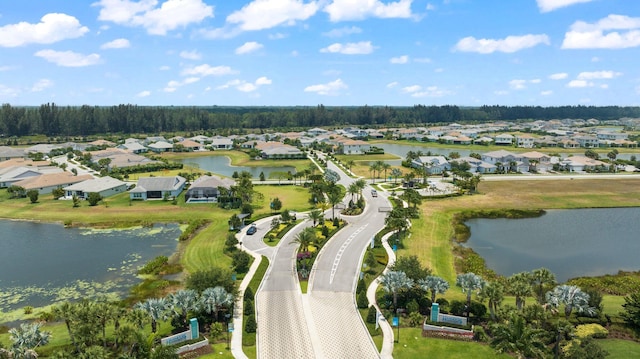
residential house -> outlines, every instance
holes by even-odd
[[[125,142],[125,143],[118,146],[117,147],[117,148],[125,150],[134,154],[138,154],[147,152],[148,148],[143,145],[140,142],[134,141],[130,142]]]
[[[363,154],[371,150],[371,145],[366,141],[350,139],[342,137],[340,137],[333,140],[333,142],[337,147],[337,152],[343,154]]]
[[[93,178],[93,176],[89,174],[76,176],[69,172],[59,172],[57,173],[49,173],[31,177],[22,180],[14,183],[14,185],[22,187],[27,191],[36,190],[41,194],[50,194],[54,189],[67,187],[67,186]]]
[[[231,139],[223,137],[217,137],[211,139],[211,145],[212,149],[217,150],[228,150],[233,148],[233,142]]]
[[[595,148],[599,147],[599,141],[597,137],[591,136],[576,136],[572,138],[583,148]]]
[[[486,145],[490,144],[494,142],[494,139],[486,136],[481,136],[483,137],[475,138],[473,141],[474,144],[481,144]]]
[[[5,146],[0,146],[0,161],[4,161],[16,158],[21,158],[25,159],[28,157],[26,152],[24,150],[20,149],[15,149],[11,147]]]
[[[306,154],[296,147],[278,142],[271,141],[259,144],[259,145],[255,147],[261,151],[261,157],[267,159],[282,159],[305,158]]]
[[[558,141],[558,145],[563,148],[578,148],[580,147],[580,143],[572,139],[567,138],[563,138]]]
[[[201,176],[192,183],[185,195],[186,203],[205,202],[216,202],[220,194],[219,188],[224,188],[229,189],[236,183],[232,179],[217,177],[219,176]]]
[[[463,162],[468,163],[470,167],[469,170],[470,173],[475,173],[486,174],[495,173],[497,168],[494,164],[488,163],[476,158],[466,156],[468,157],[463,157],[459,158],[451,162],[456,162],[460,163]]]
[[[66,197],[70,198],[75,196],[80,199],[87,199],[90,193],[96,193],[105,198],[119,193],[126,192],[128,184],[117,179],[108,176],[102,177],[93,179],[89,179],[63,188]]]
[[[10,187],[16,183],[29,178],[36,177],[47,174],[64,172],[61,168],[53,166],[17,166],[15,167],[8,167],[0,168],[0,188]]]
[[[551,168],[552,164],[551,163],[551,156],[545,154],[540,152],[534,151],[519,154],[524,162],[529,165],[528,172],[533,170],[538,171],[545,171]]]
[[[195,151],[204,151],[205,149],[204,145],[198,142],[192,140],[186,139],[185,139],[175,144],[177,145],[181,145],[184,149],[186,151],[190,151],[188,152]]]
[[[324,129],[315,127],[317,128],[314,128],[307,130],[307,133],[311,136],[316,136],[324,134],[326,134],[328,131]]]
[[[101,139],[100,139],[88,143],[88,145],[94,146],[98,146],[113,147],[116,145],[115,143],[107,140]]]
[[[516,146],[520,148],[533,148],[535,144],[535,137],[529,134],[520,134],[522,135],[517,135],[515,136]]]
[[[148,145],[152,143],[161,142],[169,142],[162,136],[149,136],[142,142],[146,145]]]
[[[158,141],[147,146],[150,150],[154,152],[159,153],[170,151],[173,149],[173,144],[165,141]]]
[[[598,140],[606,140],[610,141],[621,140],[627,140],[628,138],[628,133],[620,132],[612,132],[606,131],[608,132],[597,132],[596,136]]]
[[[608,165],[607,163],[584,156],[570,156],[560,161],[559,164],[561,167],[571,172],[582,172],[590,170],[594,170],[600,167],[604,167]]]
[[[444,171],[451,170],[451,165],[448,161],[444,156],[421,156],[411,162],[412,167],[422,169],[426,171],[428,175],[435,175],[442,174]]]
[[[498,166],[498,170],[502,169],[511,171],[522,172],[528,172],[528,164],[522,162],[522,158],[520,156],[508,151],[504,150],[495,151],[487,152],[481,155],[481,159],[485,162]]]
[[[496,135],[494,141],[495,145],[509,146],[513,145],[514,137],[513,135],[507,133],[505,134]]]
[[[186,184],[186,179],[180,176],[174,176],[172,177],[148,177],[140,178],[135,188],[129,191],[130,195],[130,199],[135,200],[163,199],[166,198],[176,198],[183,190]]]

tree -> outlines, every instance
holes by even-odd
[[[198,300],[197,291],[190,289],[182,289],[168,295],[166,299],[167,303],[167,306],[172,313],[179,318],[179,322],[182,328],[186,329],[189,326],[187,318],[189,312],[197,309]]]
[[[201,271],[196,271],[187,277],[185,286],[186,288],[195,290],[199,293],[201,293],[206,289],[211,287],[222,286],[227,292],[232,293],[235,291],[235,284],[232,278],[232,273],[228,268],[213,267],[209,269]]]
[[[276,197],[271,201],[270,206],[271,211],[273,211],[277,212],[281,210],[283,205],[281,200],[277,197]]]
[[[394,183],[396,183],[398,178],[402,176],[402,172],[401,170],[397,168],[393,168],[391,171],[391,175],[394,179]]]
[[[151,321],[151,325],[152,333],[156,333],[157,329],[158,321],[167,319],[167,315],[166,311],[167,307],[167,301],[163,298],[150,298],[143,302],[137,303],[134,307],[145,312],[149,317]]]
[[[324,179],[329,183],[333,185],[333,184],[337,183],[340,179],[340,175],[335,171],[330,169],[326,169],[324,175]]]
[[[31,203],[37,203],[38,201],[39,193],[37,190],[33,189],[28,191],[27,192],[26,194],[29,199],[30,199]]]
[[[497,320],[497,316],[498,308],[503,300],[504,298],[504,287],[499,281],[494,281],[486,284],[481,290],[479,294],[480,298],[484,299],[488,299],[488,304],[490,315],[493,320]]]
[[[327,198],[332,207],[332,218],[335,218],[335,206],[339,203],[340,203],[342,199],[342,195],[339,188],[335,185],[333,185],[328,187],[327,194]]]
[[[596,312],[595,308],[589,306],[589,295],[584,292],[577,286],[565,285],[555,286],[554,291],[547,292],[546,296],[547,304],[548,304],[555,308],[559,308],[560,304],[564,304],[565,306],[564,313],[565,311],[565,319],[569,317],[574,309],[579,313],[584,313],[590,316],[594,315]]]
[[[87,200],[90,206],[95,206],[103,199],[101,195],[100,194],[95,192],[92,192],[88,194]]]
[[[233,254],[232,259],[232,266],[236,273],[244,273],[248,272],[252,257],[246,252],[241,250]]]
[[[237,216],[239,215],[235,214],[231,216],[228,222],[229,224],[230,230],[235,230],[235,231],[239,230],[242,225],[242,220]]]
[[[259,175],[259,180],[262,182],[264,182],[266,178],[265,179],[265,175],[264,172],[261,171]]]
[[[22,198],[26,197],[26,191],[23,187],[14,185],[7,187],[7,192],[8,192],[11,199]]]
[[[436,296],[439,292],[439,294],[444,294],[448,290],[450,286],[448,282],[444,279],[440,277],[430,275],[418,280],[418,284],[423,290],[427,292],[431,292],[431,302],[434,303],[436,302]]]
[[[399,238],[401,232],[408,227],[407,218],[406,219],[405,209],[399,207],[395,207],[392,211],[388,213],[387,217],[385,219],[385,225],[390,229],[396,231],[396,238]]]
[[[309,212],[309,219],[311,219],[315,228],[316,224],[322,222],[324,219],[324,215],[322,211],[318,209],[314,209]]]
[[[60,188],[56,188],[51,191],[54,200],[58,200],[59,198],[64,196],[65,194],[65,193],[64,189]]]
[[[508,292],[515,296],[516,306],[518,310],[522,310],[525,304],[526,297],[532,295],[532,288],[531,284],[532,280],[531,274],[527,272],[520,272],[509,277],[507,281],[508,283]]]
[[[205,289],[200,296],[199,302],[200,306],[205,312],[209,314],[213,314],[213,321],[218,321],[220,311],[226,310],[230,308],[233,304],[234,300],[234,296],[226,291],[223,287],[217,285],[217,287]]]
[[[306,227],[296,235],[290,243],[295,243],[299,244],[300,248],[300,252],[308,252],[308,247],[312,244],[317,240],[316,235],[316,230],[312,227]]]
[[[640,333],[640,290],[623,297],[625,302],[622,306],[624,310],[621,314],[622,318],[628,326],[632,328],[638,333]]]
[[[494,324],[490,327],[493,335],[490,345],[500,353],[513,353],[519,358],[544,358],[546,353],[545,337],[546,330],[533,328],[527,324],[523,317],[515,313],[511,313],[510,318],[504,323]]]
[[[9,330],[9,338],[12,343],[11,351],[15,358],[23,358],[27,359],[34,358],[34,359],[38,357],[34,350],[36,347],[47,345],[52,333],[45,331],[41,331],[42,323],[37,322],[35,323],[23,323],[17,328],[13,328]]]
[[[429,268],[423,267],[418,258],[417,255],[411,255],[407,256],[402,256],[398,257],[394,264],[390,268],[390,270],[404,272],[408,277],[414,281],[418,281],[419,279],[424,278],[430,275],[431,271]]]
[[[77,195],[75,194],[73,194],[72,199],[73,208],[75,208],[79,207],[79,203],[80,201]]]
[[[467,318],[469,315],[471,304],[471,296],[474,291],[479,291],[484,286],[485,282],[480,276],[474,273],[470,272],[469,273],[459,274],[456,279],[456,286],[459,286],[466,295],[466,299],[467,303],[465,312],[466,310]]]
[[[77,344],[73,333],[71,327],[72,320],[75,314],[74,311],[74,305],[67,301],[66,301],[52,308],[52,313],[55,318],[59,319],[64,321],[69,337],[77,351],[80,351]]]
[[[410,188],[409,188],[404,191],[402,198],[406,200],[410,206],[412,204],[415,209],[422,201],[422,197],[418,191],[414,189]]]
[[[386,179],[387,177],[387,171],[391,169],[391,165],[389,163],[383,162],[380,166],[380,168],[383,172],[384,174],[384,178],[382,179]]]
[[[532,285],[535,286],[537,297],[539,303],[544,304],[545,298],[546,289],[548,286],[552,286],[556,284],[555,275],[551,271],[546,268],[538,268],[531,272]]]
[[[397,304],[398,292],[403,289],[406,289],[412,287],[414,283],[404,272],[393,271],[389,271],[380,276],[380,283],[385,291],[392,294],[393,298],[393,302],[394,310],[398,310]]]

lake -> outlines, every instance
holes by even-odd
[[[473,219],[466,222],[471,230],[471,236],[466,244],[486,260],[486,265],[501,275],[508,276],[521,271],[529,271],[542,267],[550,269],[560,283],[577,276],[596,276],[616,273],[620,270],[629,271],[640,271],[640,235],[640,207],[628,208],[557,210],[548,210],[546,214],[537,218],[513,219]]]
[[[119,296],[126,294],[129,288],[140,281],[136,276],[137,269],[151,259],[161,255],[169,256],[175,252],[181,231],[177,224],[155,225],[150,228],[141,228],[110,230],[103,230],[80,228],[66,228],[59,224],[1,220],[0,225],[0,311],[6,311],[23,307],[27,305],[35,307],[65,300],[74,300],[99,294],[114,293]]]
[[[245,166],[232,166],[230,158],[226,156],[204,156],[185,159],[179,162],[197,167],[204,171],[209,171],[213,173],[229,177],[232,177],[233,173],[236,172],[246,171],[251,173],[253,179],[258,179],[261,172],[264,172],[265,177],[276,179],[278,174],[286,174],[287,172],[296,173],[295,167],[291,166],[280,166],[276,167],[268,166],[249,167]]]

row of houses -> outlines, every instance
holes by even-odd
[[[450,160],[443,156],[421,156],[411,162],[411,166],[415,168],[419,168],[425,171],[430,175],[439,175],[452,169],[452,162],[465,163],[469,164],[469,172],[481,174],[489,174],[501,171],[511,171],[525,173],[533,171],[538,172],[545,172],[551,170],[556,164],[562,169],[572,172],[581,172],[597,169],[610,164],[584,156],[570,156],[565,158],[561,158],[544,154],[536,151],[521,153],[515,153],[503,150],[489,152],[482,154],[480,159],[473,157],[462,157],[454,160]]]

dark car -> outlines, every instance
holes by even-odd
[[[246,233],[248,234],[246,235],[252,235],[256,233],[257,232],[257,228],[255,224],[252,224],[248,229]]]

